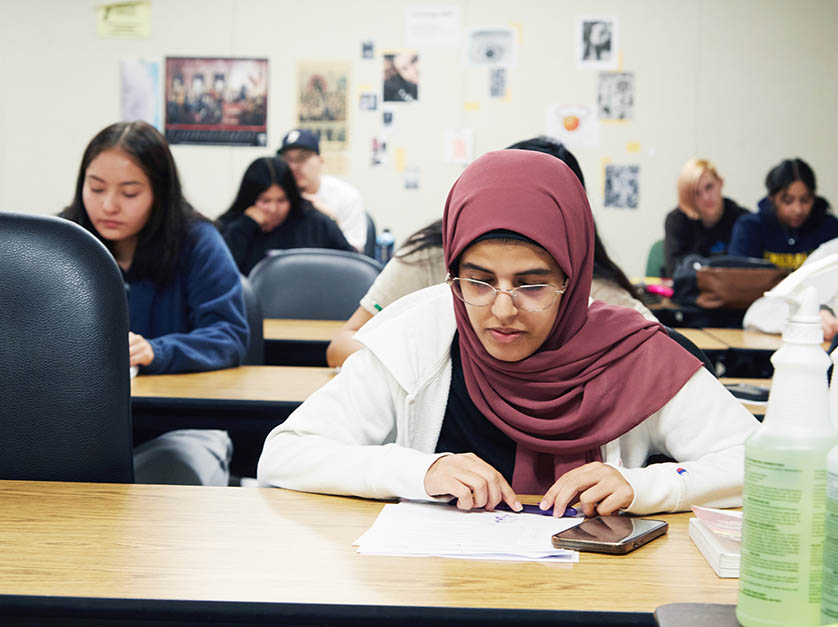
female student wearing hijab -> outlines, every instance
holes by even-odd
[[[80,167],[73,202],[60,215],[85,227],[110,250],[122,272],[128,290],[130,365],[147,374],[158,374],[219,369],[238,365],[244,354],[248,332],[239,275],[227,248],[213,225],[201,215],[183,197],[175,163],[165,139],[154,127],[140,121],[115,123],[99,132],[86,147]],[[227,485],[232,445],[225,431],[177,430],[140,445],[135,451],[135,475],[138,483],[187,483]]]
[[[237,196],[228,210],[218,218],[218,225],[242,274],[247,275],[258,262],[272,249],[310,248],[326,248],[357,252],[347,241],[340,229],[334,221],[313,207],[310,202],[302,198],[290,167],[280,157],[264,157],[253,161],[245,171]]]
[[[700,363],[669,338],[661,326],[628,309],[589,301],[593,264],[594,222],[582,185],[566,165],[547,155],[515,149],[486,154],[468,166],[449,193],[443,219],[443,244],[449,281],[408,295],[372,319],[356,336],[365,348],[351,355],[338,375],[269,434],[259,464],[259,482],[292,489],[377,498],[456,499],[460,509],[493,508],[502,501],[520,511],[519,494],[542,494],[541,506],[559,512],[579,501],[585,513],[679,511],[698,503],[722,507],[740,504],[743,475],[743,443],[757,422]],[[662,453],[678,461],[642,467],[648,456]]]
[[[394,257],[385,267],[360,302],[360,306],[331,341],[327,349],[327,363],[333,367],[340,366],[351,353],[361,348],[353,338],[355,333],[378,312],[399,298],[416,290],[442,282],[445,278],[446,271],[442,248],[442,221],[438,220],[410,236]],[[594,232],[594,256],[593,279],[591,286],[591,298],[634,309],[650,320],[657,321],[651,311],[635,297],[636,291],[622,270],[610,257],[595,227]],[[540,136],[515,143],[508,148],[543,152],[562,160],[576,175],[584,189],[585,183],[583,174],[576,158],[562,143],[547,137]]]
[[[829,203],[825,198],[817,195],[815,173],[804,160],[796,158],[784,160],[768,172],[765,182],[767,194],[758,204],[758,213],[743,216],[734,226],[729,251],[733,255],[764,258],[781,268],[798,269],[812,252],[823,243],[838,237],[838,219],[832,215]]]

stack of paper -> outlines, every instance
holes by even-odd
[[[689,520],[689,535],[718,576],[724,578],[734,578],[739,576],[740,564],[741,536],[741,527],[742,521],[741,512],[697,507],[693,507],[693,512],[698,516]]]
[[[528,560],[578,562],[578,552],[553,548],[551,539],[553,534],[579,524],[581,518],[555,518],[538,514],[476,511],[467,513],[449,505],[405,502],[397,504],[389,504],[384,507],[373,525],[355,542],[361,554],[412,556],[435,556],[480,559],[524,561]]]

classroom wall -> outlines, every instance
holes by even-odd
[[[694,155],[713,159],[725,179],[725,193],[751,209],[762,195],[766,171],[784,157],[803,156],[817,172],[821,194],[838,204],[838,130],[833,120],[838,107],[837,37],[838,3],[831,0],[718,0],[552,1],[453,0],[437,3],[460,7],[462,26],[516,26],[520,35],[518,67],[508,71],[508,98],[489,98],[487,70],[464,67],[462,49],[420,50],[420,102],[394,105],[394,127],[382,133],[380,112],[358,111],[358,86],[381,87],[381,51],[406,46],[405,10],[416,3],[403,0],[153,0],[151,36],[145,39],[100,38],[96,33],[96,0],[0,0],[0,57],[4,79],[0,92],[0,209],[49,214],[70,202],[82,149],[96,131],[119,118],[119,60],[136,57],[162,60],[166,55],[269,57],[268,148],[174,145],[174,152],[189,200],[209,216],[217,216],[231,201],[247,163],[275,150],[283,134],[296,123],[296,61],[312,59],[348,60],[352,62],[348,167],[345,178],[358,187],[379,227],[391,227],[399,240],[440,216],[447,192],[463,166],[443,162],[443,128],[472,127],[476,155],[544,132],[547,104],[595,104],[598,72],[576,68],[575,23],[579,15],[616,15],[623,71],[635,72],[635,117],[632,121],[601,123],[599,147],[572,147],[584,171],[598,228],[614,257],[631,275],[642,275],[649,246],[663,235],[663,217],[675,204],[675,180],[683,162]],[[640,196],[637,210],[603,208],[603,163],[640,164]],[[405,189],[392,155],[395,148],[403,148],[406,166],[420,169],[419,189]],[[370,166],[370,139],[385,134],[390,141],[390,164]],[[376,59],[361,59],[361,41],[375,41]],[[477,103],[477,110],[466,110],[466,103]]]

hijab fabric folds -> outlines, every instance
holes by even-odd
[[[601,461],[600,447],[625,433],[665,405],[702,364],[670,339],[660,325],[645,319],[635,311],[596,302],[588,306],[592,279],[594,248],[594,222],[585,192],[573,172],[560,160],[545,154],[520,149],[491,152],[473,162],[455,183],[447,198],[443,221],[443,244],[447,268],[456,276],[455,262],[477,237],[494,230],[512,230],[538,243],[551,255],[569,279],[552,330],[542,346],[530,356],[514,363],[494,359],[483,347],[469,320],[464,302],[453,299],[466,385],[470,398],[485,417],[517,443],[512,488],[522,494],[543,494],[565,472],[590,461]]]

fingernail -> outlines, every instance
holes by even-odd
[[[520,502],[516,500],[514,503],[513,508],[516,512],[520,512],[523,508],[523,506]]]
[[[548,504],[544,501],[542,501],[539,503],[539,507],[541,510],[545,510],[549,508]]]

